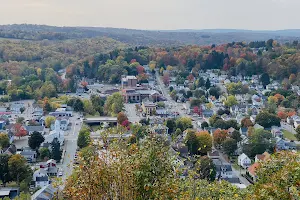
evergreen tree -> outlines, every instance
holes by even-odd
[[[211,85],[209,78],[207,78],[205,85],[206,89],[208,89],[212,86]]]
[[[62,151],[60,147],[60,143],[57,138],[54,138],[51,144],[51,158],[57,161],[58,162],[60,162],[62,155]]]
[[[39,148],[40,146],[44,141],[45,140],[41,133],[34,131],[31,135],[28,140],[28,144],[31,149],[35,150]]]

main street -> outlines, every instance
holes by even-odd
[[[163,83],[160,76],[159,75],[158,71],[156,71],[156,80],[159,88],[165,98],[167,99],[166,106],[168,106],[172,112],[177,112],[181,117],[186,115],[186,114],[183,109],[183,105],[174,101],[169,94],[169,92],[168,90]]]
[[[166,107],[172,112],[177,112],[181,118],[182,117],[187,116],[186,110],[183,105],[183,103],[178,103],[172,99],[167,88],[166,88],[161,79],[158,72],[156,72],[156,78],[157,84],[164,97],[167,99],[167,102],[165,102]],[[189,116],[189,117],[193,119],[193,121],[192,123],[194,128],[196,128],[198,127],[197,122],[197,120],[196,120]]]
[[[75,113],[72,115],[74,116],[69,119],[71,123],[71,129],[65,132],[65,135],[64,152],[62,164],[59,165],[60,170],[64,171],[63,172],[63,181],[70,175],[71,175],[73,168],[73,164],[76,151],[77,147],[77,141],[78,135],[82,125],[82,123],[81,119],[77,119],[79,118],[79,113]]]

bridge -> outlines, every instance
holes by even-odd
[[[128,138],[132,136],[132,134],[111,134],[105,137],[108,139],[117,139],[124,138]],[[91,133],[90,137],[94,139],[102,139],[102,138],[101,134],[97,133]]]
[[[96,123],[100,124],[105,122],[108,123],[117,123],[117,117],[95,117],[91,118],[86,118],[82,121],[85,122],[87,124],[96,124]]]

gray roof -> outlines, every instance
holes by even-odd
[[[25,127],[28,132],[34,132],[35,131],[40,132],[44,130],[44,126],[27,126]]]
[[[37,153],[34,151],[23,151],[19,154],[24,155],[34,155]]]
[[[232,171],[232,168],[230,164],[224,164],[222,165],[216,165],[216,171],[218,172],[223,170],[221,169],[225,169],[225,171]]]
[[[43,176],[41,177],[36,177],[36,182],[48,181],[48,176]]]
[[[34,200],[38,200],[42,199],[43,200],[51,200],[53,198],[54,194],[57,189],[55,189],[52,185],[48,185],[39,190],[35,193],[33,194],[31,199]]]
[[[238,177],[234,177],[232,178],[222,178],[222,180],[224,180],[234,184],[234,183],[239,184],[241,183]]]

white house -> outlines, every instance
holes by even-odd
[[[219,159],[213,159],[213,162],[216,168],[216,179],[220,179],[233,178],[233,173],[231,165],[228,163],[224,163]]]
[[[242,153],[239,157],[238,155],[238,165],[244,168],[248,168],[251,164],[251,160],[250,159],[247,155],[243,153],[243,155]]]
[[[60,129],[64,131],[68,130],[69,120],[69,118],[67,117],[60,117],[62,118],[57,118],[57,122],[58,120],[60,124]]]
[[[35,185],[35,187],[43,187],[48,185],[49,183],[49,178],[46,171],[43,169],[39,169],[33,173],[33,181]]]
[[[300,127],[300,119],[296,120],[294,122],[294,126],[296,129],[299,125]]]
[[[54,126],[54,130],[50,132],[50,134],[45,136],[45,140],[44,143],[52,143],[52,142],[54,138],[57,138],[61,145],[65,144],[64,143],[64,131],[61,130],[60,125],[60,121],[58,120],[56,120]]]
[[[56,176],[58,172],[58,170],[56,162],[54,159],[52,159],[48,160],[48,161],[44,163],[40,163],[40,168],[44,170],[47,174],[49,176]]]
[[[257,95],[253,95],[251,99],[252,99],[252,102],[253,106],[262,106],[263,105],[263,101],[262,98]]]

